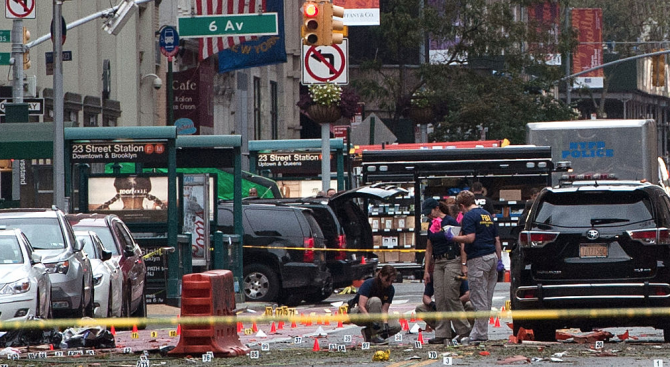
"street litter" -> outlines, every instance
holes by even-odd
[[[515,364],[526,364],[531,363],[531,359],[527,357],[521,355],[517,355],[515,356],[509,357],[503,360],[496,361],[498,365]]]
[[[60,349],[64,349],[82,347],[109,348],[115,348],[115,343],[114,336],[105,328],[101,326],[94,326],[96,327],[67,328],[62,334],[62,341],[59,343]]]

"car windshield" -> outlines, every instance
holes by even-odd
[[[117,248],[114,244],[114,239],[111,232],[107,226],[92,226],[88,227],[86,226],[76,225],[74,228],[78,231],[91,231],[96,233],[100,239],[105,249],[109,251],[114,255],[119,255],[119,252]]]
[[[653,223],[652,209],[649,199],[641,192],[606,191],[601,192],[547,193],[537,208],[537,214],[534,220],[534,225],[547,225],[559,227],[584,227],[616,225],[625,225],[650,221]]]
[[[0,238],[0,265],[5,264],[16,264],[23,263],[23,256],[17,238],[13,236],[9,236]]]
[[[32,245],[34,249],[61,249],[65,248],[64,237],[57,218],[0,218],[0,224],[5,225],[10,229],[19,228],[24,233]]]

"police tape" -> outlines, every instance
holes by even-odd
[[[143,259],[147,259],[154,256],[155,255],[162,256],[164,252],[165,253],[171,253],[175,251],[174,247],[161,247],[161,248],[141,256]]]
[[[458,319],[487,318],[494,317],[524,320],[553,320],[583,318],[604,319],[670,317],[670,307],[657,307],[659,308],[597,309],[560,309],[538,310],[449,312],[414,313],[410,315],[393,313],[382,314],[341,313],[318,315],[314,314],[306,315],[302,314],[286,315],[241,315],[219,316],[192,316],[153,318],[101,318],[29,320],[25,321],[0,321],[0,330],[37,329],[102,326],[120,328],[130,328],[134,326],[150,326],[205,325],[235,325],[240,322],[245,323],[268,323],[276,321],[294,322],[304,324],[334,322],[361,324],[383,321],[405,319],[409,317],[419,320],[435,320]]]
[[[335,248],[316,248],[294,247],[270,246],[260,246],[244,245],[243,248],[263,249],[282,250],[290,250],[313,251],[321,251],[344,252],[403,252],[422,253],[426,251],[425,249],[384,249],[380,248],[366,249],[351,249],[343,248],[345,249]]]

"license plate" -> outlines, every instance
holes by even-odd
[[[599,258],[608,256],[608,244],[580,244],[580,258]]]

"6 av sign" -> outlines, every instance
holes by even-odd
[[[178,18],[178,33],[181,38],[215,37],[228,36],[253,36],[278,35],[278,13],[263,13],[261,14],[244,14],[182,17]]]

